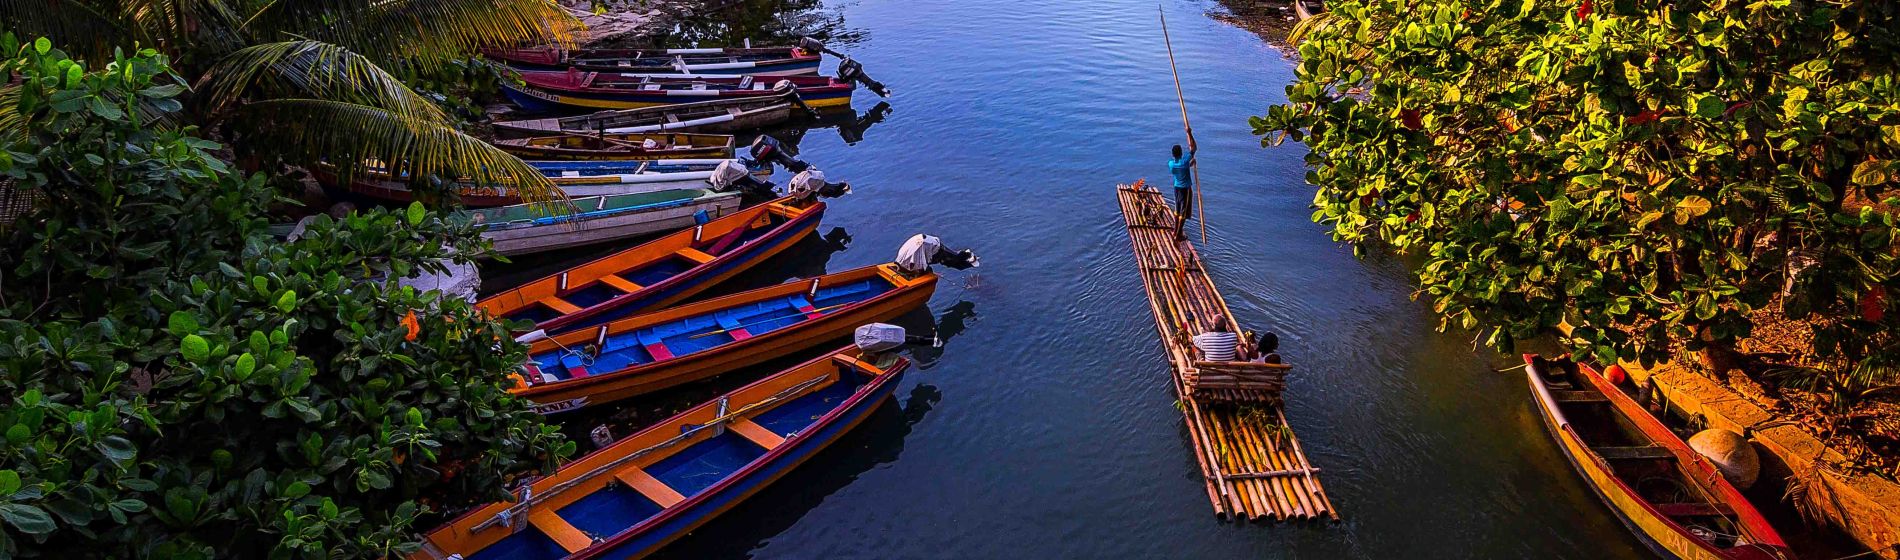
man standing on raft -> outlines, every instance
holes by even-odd
[[[1187,131],[1188,139],[1188,149],[1184,155],[1181,145],[1172,146],[1172,159],[1168,162],[1169,170],[1173,178],[1175,198],[1175,208],[1178,218],[1175,236],[1176,241],[1185,239],[1185,224],[1193,209],[1192,170],[1197,144],[1189,127]]]

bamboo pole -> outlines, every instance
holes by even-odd
[[[1190,146],[1196,146],[1192,133],[1186,109],[1178,72],[1171,46],[1171,38],[1167,29],[1165,18],[1165,12],[1159,4],[1157,7],[1164,35],[1164,44],[1166,45],[1185,132],[1188,137]],[[1201,188],[1198,181],[1198,157],[1190,157],[1190,172],[1196,209],[1199,215],[1198,224],[1203,244],[1207,243],[1207,236],[1205,224],[1205,207],[1201,194]],[[1185,220],[1187,216],[1177,216],[1181,220]]]

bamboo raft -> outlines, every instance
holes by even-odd
[[[1287,365],[1240,362],[1212,362],[1197,360],[1190,340],[1212,317],[1233,317],[1189,242],[1174,242],[1176,214],[1158,190],[1141,182],[1117,187],[1119,201],[1155,319],[1172,366],[1173,383],[1210,501],[1219,517],[1254,521],[1339,518],[1286,420],[1280,397]]]

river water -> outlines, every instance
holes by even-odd
[[[786,15],[734,12],[731,24],[679,30],[681,36],[736,33],[783,24],[820,28],[894,90],[889,116],[851,143],[836,129],[812,129],[799,140],[802,158],[855,185],[856,193],[833,202],[821,231],[840,226],[853,238],[847,250],[814,249],[776,263],[752,284],[884,262],[911,233],[927,232],[983,255],[981,269],[947,273],[920,326],[940,323],[948,339],[867,425],[766,491],[663,552],[665,557],[848,558],[1616,558],[1646,554],[1586,489],[1544,433],[1520,375],[1502,358],[1473,350],[1469,333],[1438,334],[1425,306],[1412,300],[1402,262],[1382,256],[1359,261],[1311,221],[1300,146],[1262,148],[1245,121],[1282,98],[1294,64],[1254,35],[1208,17],[1220,7],[1202,0],[1164,1],[1197,136],[1211,241],[1202,252],[1242,324],[1280,332],[1284,356],[1297,367],[1287,393],[1287,414],[1344,520],[1274,525],[1218,522],[1211,512],[1168,383],[1166,366],[1115,203],[1116,182],[1165,180],[1168,148],[1183,139],[1154,3],[1095,0],[859,0]],[[879,100],[860,90],[860,111]]]

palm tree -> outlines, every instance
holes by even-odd
[[[570,44],[581,24],[554,0],[5,0],[0,6],[0,31],[13,31],[27,38],[46,37],[81,59],[109,60],[119,48],[153,48],[172,57],[174,67],[195,86],[190,116],[252,149],[266,152],[306,166],[325,162],[348,174],[367,160],[399,162],[415,177],[462,176],[515,189],[526,199],[544,202],[560,199],[559,189],[526,163],[458,130],[452,118],[384,68],[434,70],[470,56],[480,47],[526,43]]]

